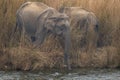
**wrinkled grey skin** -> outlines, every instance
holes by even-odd
[[[69,29],[70,25],[68,20],[68,16],[65,14],[60,13],[54,9],[49,7],[46,5],[42,3],[38,2],[27,2],[22,5],[21,6],[17,11],[16,16],[16,20],[17,20],[16,22],[17,26],[22,33],[26,34],[30,39],[31,37],[31,41],[35,44],[35,46],[41,45],[46,37],[50,35],[51,34],[53,34],[63,38],[64,40],[64,45],[65,43],[64,48],[65,48],[64,51],[64,57],[65,65],[70,69],[69,61],[68,59],[70,47],[71,40],[70,39],[70,31]]]
[[[63,7],[61,8],[60,8],[59,12],[64,13],[66,13],[70,18],[70,22],[71,30],[75,29],[75,28],[80,30],[80,31],[83,36],[81,40],[81,44],[80,47],[85,47],[87,51],[88,50],[89,50],[93,48],[96,48],[97,44],[98,32],[98,21],[94,13],[86,10],[82,8],[78,7]]]

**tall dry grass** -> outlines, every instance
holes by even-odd
[[[120,0],[1,0],[0,3],[0,64],[0,69],[18,69],[27,70],[32,69],[30,70],[39,69],[43,67],[48,67],[50,68],[62,66],[63,62],[63,50],[59,43],[58,39],[51,36],[45,40],[43,45],[40,48],[40,50],[37,49],[33,50],[28,46],[19,46],[13,47],[13,45],[10,45],[10,36],[15,26],[16,18],[16,12],[20,5],[25,2],[28,1],[39,1],[43,2],[49,6],[59,9],[61,7],[67,6],[69,7],[74,6],[78,6],[86,9],[95,13],[99,21],[99,39],[98,43],[101,47],[89,54],[81,51],[78,44],[77,43],[79,39],[77,39],[73,42],[72,43],[76,47],[72,47],[71,56],[71,63],[73,67],[118,67],[120,64],[120,59],[119,61],[120,55],[120,28]],[[19,40],[19,38],[16,38],[15,43],[13,44],[17,44]],[[20,37],[16,35],[15,35],[15,37]],[[54,39],[54,43],[53,41]]]

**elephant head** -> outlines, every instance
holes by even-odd
[[[70,66],[68,58],[69,60],[69,55],[70,51],[69,53],[71,41],[70,43],[71,40],[70,37],[70,28],[69,17],[66,15],[61,13],[57,13],[59,14],[53,15],[51,16],[46,18],[44,21],[43,27],[39,33],[38,35],[39,37],[37,41],[36,40],[37,43],[35,44],[40,45],[42,43],[43,43],[44,40],[46,36],[49,36],[47,35],[52,34],[58,36],[62,38],[64,42],[64,60],[65,66],[67,66],[70,70]]]

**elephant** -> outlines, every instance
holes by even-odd
[[[44,41],[45,38],[51,34],[55,35],[62,38],[64,42],[64,64],[66,65],[63,65],[69,69],[71,69],[71,67],[69,61],[70,46],[71,42],[70,35],[70,27],[69,18],[66,14],[58,12],[56,9],[49,7],[43,3],[39,2],[26,2],[24,3],[23,3],[17,11],[16,14],[16,27],[18,27],[18,30],[23,33],[27,35],[31,40],[32,43],[36,46],[37,46],[41,45]]]
[[[98,20],[95,14],[94,13],[87,10],[83,8],[79,7],[61,7],[59,10],[60,13],[64,13],[68,15],[70,19],[71,32],[72,32],[76,29],[80,31],[80,33],[82,36],[80,42],[80,48],[81,46],[83,50],[84,47],[85,51],[89,51],[93,49],[91,48],[95,49],[97,47],[98,31],[99,26],[98,25]]]

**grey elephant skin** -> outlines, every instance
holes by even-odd
[[[60,13],[56,10],[53,8],[49,7],[46,5],[40,2],[25,2],[25,3],[21,5],[19,9],[17,10],[16,17],[16,24],[17,28],[19,28],[18,30],[25,35],[25,34],[30,38],[32,43],[36,46],[38,46],[42,44],[45,38],[51,34],[56,35],[62,38],[64,42],[64,61],[66,66],[70,69],[69,58],[70,42],[71,44],[70,35],[70,28],[69,30],[70,24],[68,18],[69,18],[66,14],[62,13]]]
[[[79,7],[62,7],[58,10],[60,11],[58,12],[65,13],[70,17],[70,20],[71,32],[75,30],[76,29],[77,31],[78,29],[81,35],[82,35],[81,38],[80,43],[80,47],[85,48],[85,52],[86,50],[88,51],[96,48],[97,46],[98,32],[98,22],[97,18],[94,13]]]

